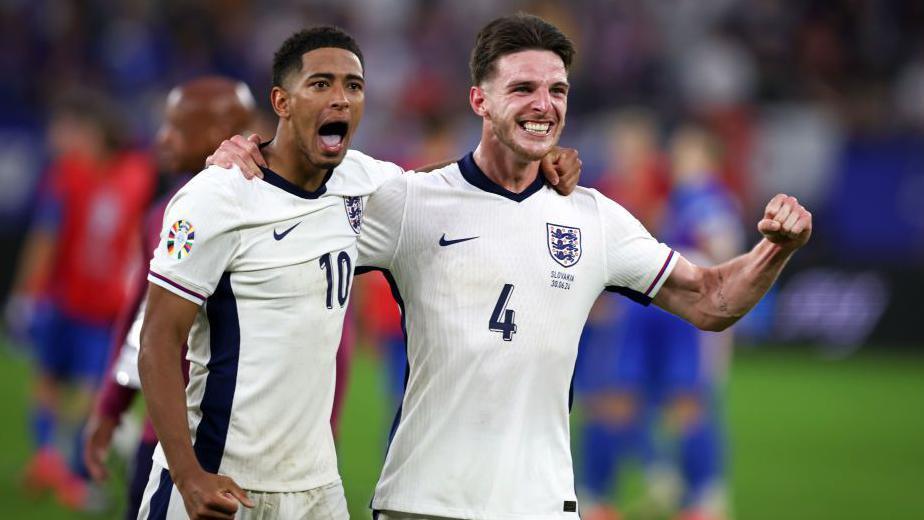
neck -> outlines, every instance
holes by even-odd
[[[293,132],[289,131],[284,122],[280,119],[276,135],[270,143],[262,149],[262,153],[267,163],[268,167],[281,177],[298,187],[310,192],[316,191],[321,186],[328,172],[328,168],[320,167],[315,165],[309,161],[307,156],[299,147]]]
[[[493,134],[487,135],[484,132],[481,140],[473,155],[475,162],[488,178],[508,191],[515,193],[521,193],[535,181],[539,170],[539,161],[531,161],[518,157],[516,153],[497,139]]]

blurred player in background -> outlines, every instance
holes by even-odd
[[[617,418],[626,414],[617,408],[626,402],[614,399],[620,395],[615,369],[618,352],[613,346],[626,308],[635,306],[611,295],[602,295],[595,303],[582,332],[575,375],[575,396],[582,405],[583,419],[579,426],[582,447],[578,478],[580,494],[584,505],[583,514],[586,518],[604,520],[619,518],[607,503],[618,476],[613,460],[617,450],[639,443],[639,432],[621,427]],[[598,186],[601,192],[627,209],[648,229],[659,229],[670,187],[667,159],[661,150],[658,124],[655,114],[640,108],[631,108],[614,113],[608,135],[608,163]]]
[[[36,451],[26,470],[25,485],[32,491],[53,490],[61,503],[74,509],[87,506],[86,471],[82,461],[79,432],[105,367],[113,323],[125,301],[130,271],[139,267],[133,254],[137,245],[137,230],[156,183],[152,163],[146,155],[130,150],[120,119],[109,101],[93,92],[82,92],[66,97],[54,112],[47,134],[54,159],[42,184],[39,204],[19,263],[7,316],[12,329],[24,327],[32,318],[37,358],[31,431]],[[66,464],[56,444],[66,416],[75,417],[73,461]],[[64,391],[74,388],[73,399]],[[36,311],[30,320],[29,307]],[[72,407],[64,407],[67,402],[77,403]]]
[[[254,98],[245,83],[222,77],[205,77],[189,81],[174,88],[167,97],[163,121],[157,134],[156,144],[159,167],[166,191],[148,211],[140,228],[142,243],[137,252],[140,265],[146,265],[159,241],[165,207],[171,198],[203,165],[207,156],[225,139],[237,133],[253,130],[256,118]],[[110,370],[105,377],[86,429],[84,455],[87,468],[94,479],[101,480],[107,477],[105,461],[114,433],[123,415],[130,407],[140,387],[137,366],[137,359],[147,283],[147,271],[140,269],[128,304],[124,306],[119,318],[111,354]],[[157,441],[153,428],[146,418],[142,437],[135,458],[129,488],[126,518],[133,519],[137,517],[142,495],[152,464],[151,458]]]
[[[667,159],[661,151],[659,130],[656,115],[642,108],[630,108],[614,113],[606,149],[608,162],[603,176],[599,181],[598,189],[609,198],[616,200],[629,211],[648,229],[659,229],[670,187]]]
[[[584,361],[587,370],[607,381],[608,391],[591,401],[590,415],[595,418],[586,435],[583,487],[594,507],[588,511],[588,520],[619,518],[605,503],[622,464],[632,455],[641,458],[647,470],[649,493],[658,508],[676,509],[679,497],[680,519],[722,519],[727,515],[726,492],[723,479],[724,455],[720,391],[731,348],[731,332],[704,333],[664,311],[630,306],[606,328],[608,335],[585,333],[584,355],[605,350],[614,353],[607,363]],[[685,256],[702,265],[717,265],[732,258],[743,249],[745,239],[738,203],[718,179],[719,149],[715,137],[697,126],[682,126],[670,141],[672,187],[662,221],[661,236]],[[682,484],[679,494],[675,482]]]

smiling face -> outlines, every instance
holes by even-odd
[[[471,87],[470,100],[474,112],[483,117],[485,128],[498,140],[524,161],[537,161],[547,154],[558,141],[564,126],[567,107],[568,82],[566,68],[561,58],[555,52],[540,50],[526,50],[501,56],[496,62],[494,72],[479,85]]]
[[[364,82],[361,62],[355,54],[345,49],[330,47],[323,47],[302,54],[301,69],[288,75],[282,87],[274,87],[271,95],[274,109],[279,116],[290,124],[297,145],[309,163],[320,169],[334,168],[342,162],[352,137],[361,119],[364,106]]]

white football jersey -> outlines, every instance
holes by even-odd
[[[460,518],[513,519],[577,518],[569,429],[572,379],[580,334],[592,304],[604,288],[621,292],[643,303],[650,302],[672,270],[679,256],[655,239],[624,208],[591,189],[579,188],[569,197],[560,196],[539,179],[521,194],[513,194],[488,179],[469,155],[457,163],[432,172],[407,175],[386,182],[368,201],[360,244],[360,265],[381,268],[389,273],[403,309],[409,367],[405,392],[372,504],[373,509]]]
[[[356,258],[356,241],[360,230],[364,198],[401,169],[351,150],[318,191],[306,192],[266,169],[264,181],[246,181],[239,172],[212,167],[193,178],[171,201],[166,210],[161,240],[150,265],[149,281],[201,306],[189,336],[190,380],[186,390],[189,427],[197,457],[205,470],[230,476],[245,489],[272,492],[303,491],[327,484],[339,479],[330,422],[335,379],[335,361]],[[164,452],[158,446],[154,460],[166,467]]]

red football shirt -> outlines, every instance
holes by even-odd
[[[60,211],[57,229],[57,250],[50,278],[48,291],[53,300],[63,312],[76,318],[102,323],[113,321],[125,302],[128,281],[132,268],[138,268],[136,251],[139,225],[156,183],[154,168],[148,156],[134,152],[122,152],[105,164],[99,165],[75,156],[62,157],[52,166],[48,188]]]

